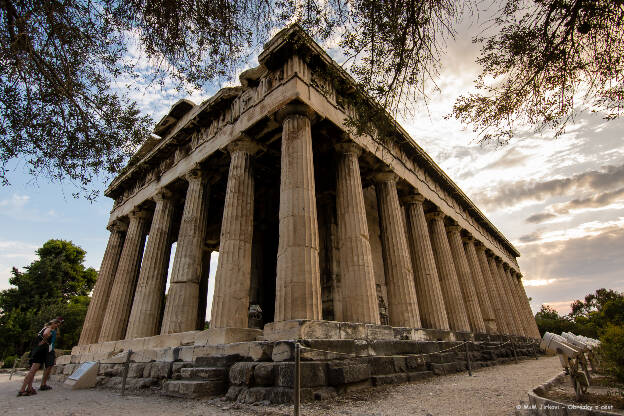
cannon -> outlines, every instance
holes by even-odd
[[[569,344],[566,339],[556,334],[546,332],[543,337],[540,343],[540,348],[546,351],[558,354],[561,363],[566,373],[570,375],[577,400],[580,400],[587,391],[590,383],[585,372],[578,370],[585,356],[580,349]]]
[[[600,341],[592,338],[577,335],[570,333],[563,332],[561,335],[570,343],[579,347],[584,347],[583,350],[587,354],[587,358],[590,364],[591,364],[592,370],[596,371],[600,363],[599,352]]]
[[[562,332],[561,337],[568,343],[574,347],[579,350],[580,354],[579,356],[580,364],[587,377],[588,381],[592,382],[591,381],[591,377],[588,368],[588,358],[592,352],[592,346],[584,342],[577,338],[577,336],[571,333]],[[590,359],[589,361],[592,365],[592,368],[595,372],[595,365]]]

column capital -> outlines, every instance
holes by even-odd
[[[510,268],[508,263],[504,262],[503,261],[502,266],[504,269],[505,270],[509,270]]]
[[[236,139],[232,142],[228,144],[225,148],[230,154],[241,152],[247,153],[251,155],[255,154],[261,148],[258,144],[249,137],[245,135],[241,135],[240,137]]]
[[[425,218],[426,216],[427,220],[438,220],[442,221],[445,217],[446,216],[443,212],[439,211],[434,211],[426,214],[425,213]]]
[[[203,182],[207,180],[207,176],[203,170],[198,167],[196,167],[188,171],[184,176],[185,178],[188,182],[201,181]]]
[[[124,221],[119,220],[115,220],[106,227],[110,232],[123,232],[127,231],[128,227],[128,223]]]
[[[362,148],[356,143],[352,141],[342,141],[344,142],[337,143],[334,147],[338,153],[345,154],[352,154],[356,155],[356,158],[360,156],[362,152]]]
[[[299,102],[292,102],[287,104],[275,113],[275,117],[278,122],[283,122],[285,119],[296,116],[303,116],[311,120],[314,116],[315,112],[311,107],[306,104]]]
[[[462,236],[462,241],[467,243],[474,242],[475,240],[475,238],[470,234],[469,234],[465,236]]]
[[[403,197],[402,196],[401,201],[405,204],[423,204],[423,203],[425,199],[423,195],[417,192],[414,193]]]
[[[159,201],[171,199],[173,195],[173,192],[165,188],[161,188],[153,197],[154,202],[159,202]]]
[[[397,176],[394,172],[388,171],[382,171],[384,172],[379,172],[374,174],[372,178],[375,183],[397,182],[398,178],[398,174]]]
[[[144,219],[148,218],[151,213],[151,212],[143,208],[137,208],[139,207],[135,208],[129,213],[129,217],[132,219],[133,218]]]
[[[454,224],[450,225],[447,225],[446,227],[447,233],[458,233],[461,231],[462,227],[458,225]]]

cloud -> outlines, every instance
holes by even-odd
[[[613,191],[607,191],[594,196],[583,198],[578,198],[564,203],[554,204],[544,212],[532,215],[524,220],[528,223],[540,223],[555,218],[559,215],[569,214],[571,212],[584,211],[609,208],[624,206],[621,202],[624,202],[624,187]]]
[[[13,194],[10,198],[0,200],[0,215],[11,215],[22,209],[28,202],[30,198],[28,195]]]
[[[533,298],[533,306],[538,307],[543,303],[553,305],[557,302],[569,312],[570,299],[579,299],[601,287],[622,291],[624,287],[624,257],[621,252],[624,245],[624,220],[620,223],[612,222],[601,224],[584,224],[575,231],[571,231],[559,240],[543,241],[527,244],[520,248],[522,256],[518,259],[525,282],[534,281],[552,281],[548,284],[538,285],[526,285],[527,295]],[[579,234],[590,230],[588,234],[572,238],[570,236]]]
[[[526,218],[525,221],[529,223],[540,223],[550,219],[556,218],[558,216],[556,215],[551,213],[545,212],[547,213],[540,213],[532,215],[531,216]]]
[[[624,184],[624,165],[616,166],[605,166],[600,170],[592,170],[564,178],[541,181],[518,181],[498,187],[501,190],[493,195],[481,197],[481,202],[485,205],[491,207],[502,207],[516,204],[523,201],[530,200],[543,200],[549,197],[565,195],[568,192],[581,189],[593,191],[607,190],[612,187]]]
[[[11,274],[12,267],[22,268],[36,259],[35,250],[39,247],[29,243],[18,241],[0,241],[0,290],[6,289],[10,286],[8,281]]]
[[[481,170],[492,169],[503,169],[522,165],[528,159],[528,155],[525,154],[519,151],[514,147],[505,152],[501,157],[483,167]]]

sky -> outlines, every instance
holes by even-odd
[[[624,290],[624,120],[605,121],[598,115],[581,111],[562,136],[554,139],[551,132],[527,133],[503,147],[480,146],[473,132],[454,119],[445,118],[458,95],[470,91],[480,68],[473,62],[479,50],[469,40],[479,30],[479,26],[462,26],[455,39],[449,39],[438,83],[439,92],[431,95],[428,105],[419,107],[415,114],[398,119],[415,141],[425,149],[521,253],[518,260],[532,308],[536,312],[542,304],[548,304],[562,313],[568,313],[572,301],[603,287],[620,291]],[[17,161],[12,166],[11,185],[0,187],[0,290],[8,288],[11,267],[22,268],[37,258],[34,251],[50,238],[70,240],[87,251],[85,265],[99,269],[109,234],[105,227],[113,201],[102,196],[93,203],[71,197],[76,188],[70,183],[48,183],[46,179],[27,176],[24,165]],[[158,121],[179,98],[189,98],[198,104],[218,89],[181,94],[171,85],[146,85],[133,95],[142,110]],[[208,306],[210,310],[218,254],[212,254]],[[102,192],[107,185],[102,178],[95,182]]]

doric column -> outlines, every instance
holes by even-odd
[[[418,305],[413,278],[410,256],[402,220],[396,185],[397,178],[395,174],[390,172],[386,172],[375,175],[375,188],[377,196],[381,235],[387,291],[390,325],[397,327],[412,327],[417,328],[421,327]]]
[[[131,309],[144,248],[148,227],[149,213],[143,210],[135,210],[130,215],[130,220],[126,237],[116,273],[98,342],[122,340],[125,334]]]
[[[174,209],[171,193],[167,190],[162,190],[153,197],[156,205],[147,243],[144,254],[127,330],[124,338],[129,339],[158,335],[159,331],[162,306],[164,299],[166,282],[171,250],[171,232]]]
[[[252,165],[252,155],[257,149],[257,145],[249,139],[244,138],[230,144],[227,148],[231,156],[220,238],[219,259],[215,279],[215,288],[212,307],[211,328],[224,328],[229,327],[248,328],[249,297],[251,280],[252,243],[254,215],[254,175]]]
[[[473,278],[471,272],[465,253],[460,233],[461,227],[457,225],[452,225],[447,227],[447,235],[455,268],[468,318],[472,332],[477,333],[485,333],[486,331],[476,292],[473,283]]]
[[[477,256],[474,244],[473,236],[463,237],[464,248],[473,279],[474,286],[487,333],[490,334],[498,334],[497,328],[495,314],[488,295],[488,287],[485,282]]]
[[[114,280],[118,266],[123,246],[127,228],[127,224],[117,221],[108,227],[109,231],[111,232],[103,258],[87,313],[84,321],[80,338],[78,345],[97,343],[99,336]]]
[[[496,265],[499,266],[499,270],[502,269],[503,279],[505,283],[506,289],[509,294],[511,300],[510,304],[513,308],[514,316],[515,322],[516,320],[516,325],[519,331],[519,335],[528,336],[528,332],[526,328],[526,323],[523,317],[520,305],[517,292],[514,287],[512,279],[509,273],[509,268],[508,264],[505,263]]]
[[[522,335],[523,331],[523,327],[516,317],[515,306],[512,295],[506,283],[506,276],[503,269],[502,265],[502,261],[498,257],[494,257],[494,267],[495,267],[499,277],[498,281],[501,293],[501,296],[505,299],[505,303],[507,310],[508,318],[514,330],[513,335]]]
[[[475,247],[478,260],[482,275],[486,284],[488,296],[496,318],[497,330],[499,334],[510,334],[507,324],[507,321],[504,317],[504,311],[501,304],[501,300],[499,295],[498,290],[491,272],[484,245],[480,241],[475,241]]]
[[[441,285],[442,292],[444,297],[449,324],[452,330],[470,332],[470,326],[465,307],[449,244],[444,225],[443,220],[445,216],[442,212],[433,212],[426,215],[429,222],[429,231],[435,260]]]
[[[358,157],[361,151],[355,143],[340,143],[335,147],[339,154],[337,169],[336,202],[341,280],[342,308],[342,319],[348,322],[355,322],[380,324],[379,311],[377,300],[372,258]]]
[[[414,274],[415,289],[418,301],[421,320],[424,328],[428,328],[446,330],[450,330],[442,291],[438,275],[423,207],[424,197],[420,194],[414,194],[403,199],[406,207],[406,218],[410,250]]]
[[[207,219],[209,187],[206,175],[198,169],[189,172],[186,176],[188,186],[171,275],[161,330],[161,334],[176,333],[195,330],[197,323],[199,296],[199,287],[202,275],[202,257],[207,225]]]
[[[319,241],[312,146],[311,121],[305,110],[289,107],[284,114],[282,136],[279,220],[279,239],[277,261],[276,294],[274,321],[281,321],[295,319],[310,319],[317,320],[322,318],[319,260]]]
[[[521,279],[521,275],[514,270],[513,276],[517,288],[519,293],[519,299],[521,300],[521,304],[524,305],[525,312],[529,330],[529,336],[538,339],[541,337],[539,330],[536,323],[534,315],[531,309],[529,301],[523,284]]]
[[[518,332],[511,312],[509,306],[509,300],[502,286],[501,276],[499,275],[494,256],[490,253],[486,253],[489,267],[493,282],[493,287],[497,294],[501,308],[502,313],[502,317],[508,330],[508,335],[516,335]]]

